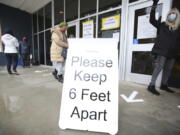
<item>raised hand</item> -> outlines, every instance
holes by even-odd
[[[157,5],[159,1],[160,0],[153,0],[153,5]]]

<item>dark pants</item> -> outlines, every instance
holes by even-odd
[[[30,61],[29,54],[22,54],[23,66],[23,67],[30,66]]]
[[[17,66],[18,62],[18,54],[16,53],[7,53],[5,54],[7,61],[7,71],[10,72],[11,72],[11,66],[13,63],[13,71],[16,71]]]
[[[157,78],[160,72],[163,70],[163,72],[161,84],[166,85],[168,84],[168,81],[171,74],[171,72],[173,68],[175,61],[176,60],[172,58],[170,59],[163,56],[158,56],[156,60],[155,61],[155,67],[153,72],[151,81],[150,85],[153,86],[155,86]]]

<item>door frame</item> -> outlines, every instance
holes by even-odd
[[[127,46],[126,51],[126,56],[125,73],[125,80],[128,81],[143,84],[149,84],[149,83],[151,79],[151,75],[146,75],[134,73],[131,73],[132,61],[132,52],[135,51],[145,51],[149,52],[151,51],[154,44],[155,43],[145,44],[137,45],[133,45],[133,43],[134,25],[135,11],[138,9],[144,8],[152,6],[152,1],[144,1],[144,2],[128,6],[128,15],[127,13],[128,20],[127,24],[128,24],[127,28],[127,32],[126,45]],[[166,20],[166,16],[169,10],[170,10],[171,4],[171,0],[160,0],[159,3],[159,4],[163,4],[162,11],[162,21]],[[160,81],[162,76],[162,72],[161,74],[158,78],[157,82],[157,86],[160,86]]]

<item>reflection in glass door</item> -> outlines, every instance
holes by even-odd
[[[148,1],[141,4],[135,5],[133,5],[129,7],[128,23],[128,38],[127,36],[128,42],[127,50],[126,75],[126,80],[138,83],[144,84],[148,84],[150,81],[153,70],[153,65],[154,59],[152,55],[151,54],[152,47],[153,47],[156,36],[157,30],[149,23],[151,7],[152,5],[152,1]],[[165,1],[160,1],[160,2],[156,10],[156,18],[162,17],[163,21],[166,17],[166,15],[170,7],[170,3],[169,0],[163,0]],[[158,86],[160,83],[160,77],[157,82],[158,82]]]
[[[46,30],[48,31],[45,31],[45,35],[46,49],[46,65],[52,66],[50,65],[52,65],[50,58],[50,54],[51,40],[51,34],[50,30]]]
[[[101,38],[115,38],[119,39],[120,35],[120,30],[121,18],[120,20],[121,16],[121,10],[117,10],[115,11],[114,11],[107,13],[99,15],[98,33],[98,37]]]
[[[73,23],[68,23],[68,27],[67,34],[68,38],[78,38],[79,36],[79,23],[77,22],[71,22]]]
[[[45,63],[45,61],[44,48],[45,50],[44,45],[44,32],[43,32],[39,34],[39,48],[40,60],[40,64],[44,65]]]
[[[67,31],[67,34],[68,38],[75,38],[76,36],[76,26],[75,25],[70,27],[69,27]]]
[[[39,57],[38,44],[38,36],[36,35],[34,35],[34,44],[33,42],[34,48],[34,53],[33,62],[34,64],[38,64],[39,62]]]

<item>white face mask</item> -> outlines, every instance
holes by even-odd
[[[172,22],[176,20],[177,16],[175,13],[172,13],[168,15],[167,18],[168,21]]]

